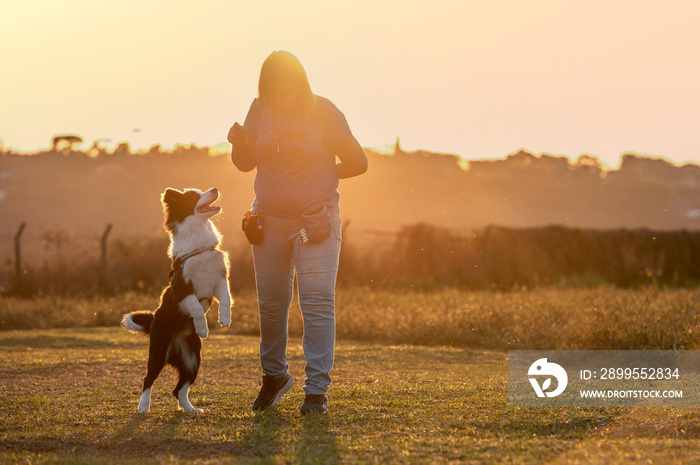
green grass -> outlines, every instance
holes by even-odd
[[[693,349],[700,347],[700,323],[697,310],[700,306],[700,288],[686,289],[672,289],[653,287],[634,289],[621,289],[605,286],[586,289],[567,288],[563,289],[547,288],[507,292],[471,291],[440,289],[430,291],[396,290],[374,290],[362,288],[340,289],[337,294],[337,330],[339,338],[395,344],[434,345],[505,350],[514,349]],[[159,296],[128,293],[116,297],[91,299],[46,297],[29,300],[7,297],[0,299],[0,330],[114,326],[119,324],[122,314],[137,309],[156,309]],[[258,335],[258,317],[255,293],[237,295],[230,334]],[[290,315],[290,335],[302,336],[302,322],[298,308],[295,303]],[[208,313],[211,328],[218,327],[216,309]]]
[[[174,385],[172,373],[164,372],[155,384],[150,414],[142,415],[136,412],[147,355],[147,340],[116,328],[79,328],[0,332],[0,463],[137,464],[202,464],[225,463],[260,464],[291,463],[475,463],[563,463],[692,463],[700,460],[700,414],[697,409],[585,409],[579,408],[539,409],[507,407],[506,352],[499,351],[338,341],[328,416],[299,417],[298,408],[303,400],[303,357],[300,339],[290,339],[289,362],[297,383],[276,408],[256,415],[250,409],[259,384],[258,338],[215,329],[204,343],[203,368],[190,396],[194,405],[206,409],[200,416],[179,412],[170,392]]]

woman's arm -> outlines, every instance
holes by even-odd
[[[253,170],[256,166],[256,156],[254,142],[247,137],[245,128],[236,122],[229,132],[227,139],[232,145],[231,158],[233,163],[240,171],[247,172]]]
[[[360,175],[367,171],[368,161],[364,151],[353,135],[330,147],[340,160],[336,165],[336,169],[339,179],[343,179]]]

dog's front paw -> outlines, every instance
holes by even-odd
[[[205,318],[200,318],[202,319],[195,319],[194,324],[197,335],[202,338],[207,338],[208,336],[208,328],[207,323]]]
[[[219,322],[222,326],[226,328],[230,326],[231,322],[231,317],[230,312],[227,314],[223,315],[219,314]]]
[[[219,322],[222,326],[226,328],[230,326],[231,322],[231,317],[233,304],[233,300],[227,295],[219,301]]]
[[[203,339],[208,337],[208,331],[209,333],[208,327],[204,326],[203,328],[196,328],[196,332],[199,337]]]

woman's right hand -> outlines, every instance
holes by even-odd
[[[252,171],[256,166],[255,142],[247,140],[247,135],[245,127],[236,122],[229,131],[227,139],[232,145],[231,156],[233,162],[238,169],[244,172]]]
[[[245,128],[236,122],[230,129],[227,138],[228,142],[235,146],[237,145],[244,144],[246,140],[246,133]]]

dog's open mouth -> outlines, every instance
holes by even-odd
[[[197,209],[198,212],[201,213],[216,212],[220,211],[221,207],[217,205],[212,205],[215,199],[210,202],[206,204],[200,205]]]

